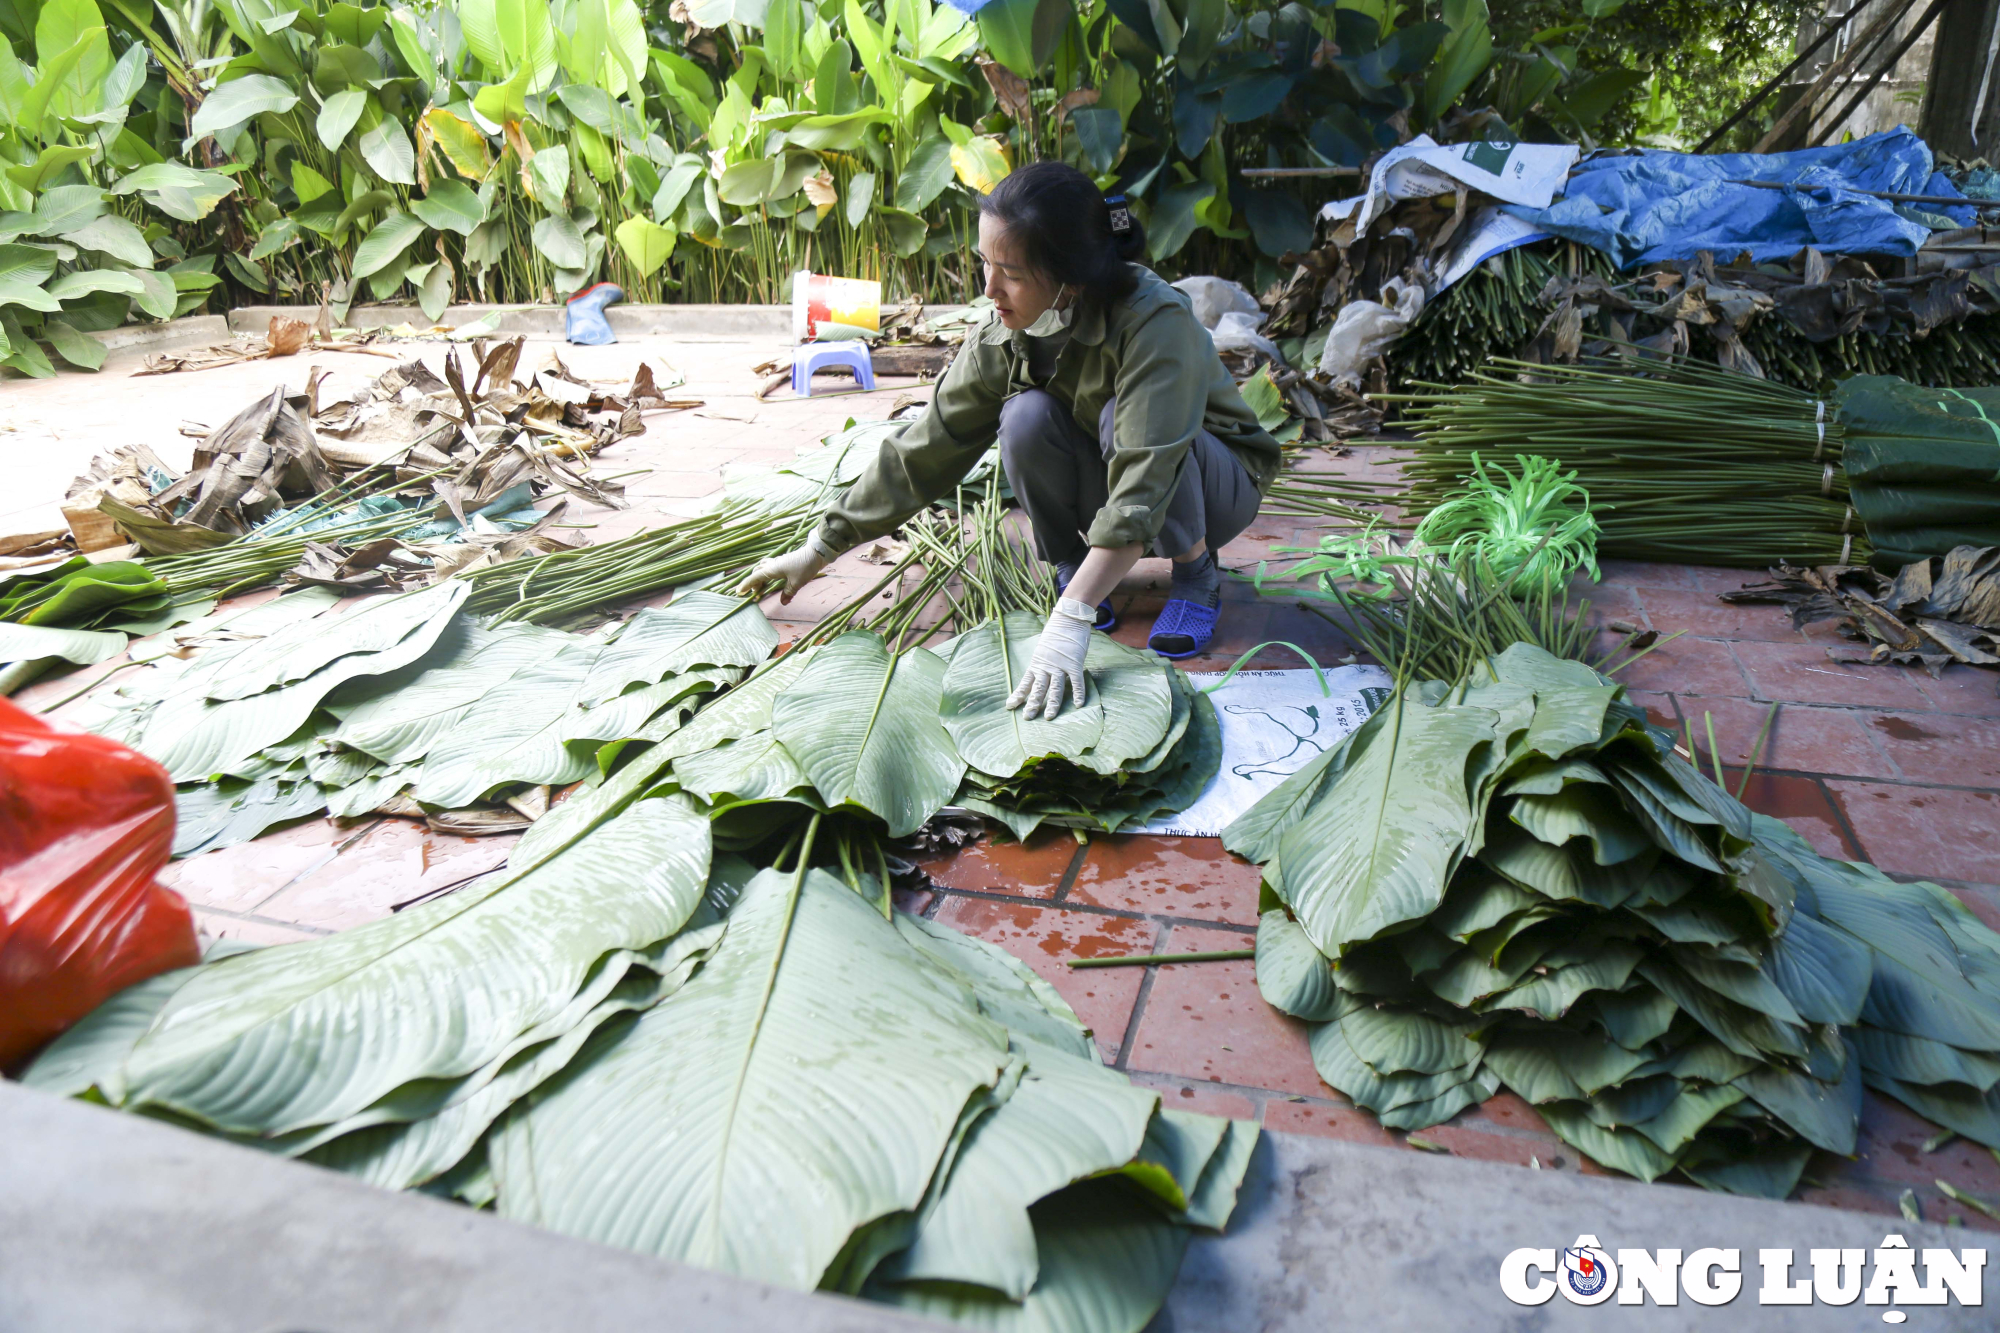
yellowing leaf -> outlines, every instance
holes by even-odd
[[[973,136],[966,143],[953,145],[950,156],[953,167],[959,181],[980,194],[989,193],[997,183],[1011,172],[1011,165],[1003,148],[991,137]]]
[[[456,171],[468,179],[483,181],[492,168],[493,160],[485,135],[472,123],[443,108],[432,107],[421,117],[422,125]]]

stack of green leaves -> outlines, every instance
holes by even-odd
[[[141,633],[148,622],[173,611],[173,601],[165,584],[141,564],[124,560],[94,564],[80,554],[50,569],[0,579],[0,620],[36,626],[64,626],[84,629],[128,628]]]
[[[718,905],[707,900],[710,855],[705,821],[683,801],[634,803],[550,849],[455,893],[325,940],[216,958],[123,991],[51,1047],[30,1071],[28,1081],[51,1091],[96,1097],[286,1156],[308,1158],[399,1189],[425,1184],[459,1165],[512,1100],[567,1063],[588,1033],[614,1016],[655,1002],[682,982],[720,935]]]
[[[1115,832],[1190,806],[1220,767],[1221,739],[1213,704],[1159,656],[1093,633],[1085,664],[1090,689],[1080,704],[1071,703],[1054,719],[1031,719],[1006,704],[1031,661],[1043,622],[1029,612],[1011,611],[952,640],[943,683],[941,718],[966,765],[965,780],[954,803],[1000,821],[1024,839],[1044,822]]]
[[[1586,667],[1518,644],[1456,687],[1433,682],[1404,689],[1345,742],[1274,790],[1225,833],[1225,846],[1264,865],[1266,896],[1258,937],[1258,984],[1271,1004],[1312,1024],[1311,1047],[1321,1077],[1395,1129],[1436,1125],[1506,1086],[1537,1107],[1558,1136],[1598,1162],[1649,1180],[1676,1170],[1709,1188],[1781,1198],[1794,1188],[1813,1148],[1852,1153],[1864,1080],[2000,1148],[1992,1086],[2000,1071],[2000,939],[1934,887],[1893,885],[1870,871],[1823,860],[1774,821],[1761,821],[1675,755],[1620,689]]]
[[[334,618],[323,615],[336,600],[322,589],[296,593],[267,605],[257,626],[231,621],[232,637],[187,659],[163,658],[105,702],[122,706],[95,726],[160,761],[181,786],[176,852],[184,856],[249,840],[275,824],[327,811],[342,816],[365,814],[400,798],[409,812],[448,812],[503,799],[518,789],[568,784],[596,774],[605,747],[675,726],[699,695],[733,684],[771,652],[777,634],[755,607],[712,593],[694,592],[596,635],[578,635],[526,625],[482,626],[462,611],[467,585],[452,580],[418,592],[375,600]]]
[[[1099,1064],[1091,1036],[1052,988],[1000,949],[906,914],[885,915],[809,860],[816,815],[791,869],[762,869],[711,848],[707,822],[687,799],[648,788],[660,765],[641,758],[548,817],[517,848],[511,865],[477,885],[334,937],[217,958],[120,993],[51,1047],[26,1075],[29,1084],[147,1114],[401,1189],[420,1188],[568,1234],[799,1289],[831,1288],[981,1327],[1138,1333],[1162,1304],[1192,1232],[1226,1224],[1257,1139],[1256,1126],[1178,1111]]]
[[[972,809],[1026,837],[1044,821],[1114,831],[1187,807],[1220,766],[1220,733],[1212,705],[1160,659],[1096,634],[1086,660],[1089,693],[1054,720],[1029,719],[1004,705],[1041,629],[1038,617],[1014,611],[950,641],[940,653],[917,645],[900,650],[873,629],[853,629],[826,643],[795,648],[706,709],[665,747],[673,750],[671,781],[715,813],[723,845],[748,846],[795,817],[785,806],[871,816],[894,838],[912,833],[947,804]]]

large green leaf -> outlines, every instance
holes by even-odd
[[[1088,1333],[1097,1329],[1133,1333],[1149,1325],[1173,1284],[1190,1233],[1166,1220],[1132,1188],[1114,1179],[1077,1184],[1037,1204],[1029,1213],[1042,1265],[1034,1288],[1021,1303],[977,1288],[924,1283],[877,1283],[866,1289],[870,1297],[941,1321],[1008,1333]]]
[[[777,697],[772,714],[775,738],[799,762],[828,806],[855,805],[886,821],[890,837],[907,837],[952,799],[966,766],[937,718],[946,666],[921,646],[893,656],[878,634],[853,630],[821,648],[790,689]]]
[[[403,599],[387,599],[323,625],[295,626],[229,655],[216,654],[212,670],[205,665],[187,676],[149,719],[138,746],[180,781],[203,779],[229,770],[263,748],[295,733],[332,690],[350,680],[400,670],[428,653],[448,627],[468,588],[454,579]],[[256,669],[243,671],[241,659],[255,653]],[[232,697],[218,700],[208,696],[211,689],[225,689]],[[290,683],[270,688],[281,676]]]
[[[426,230],[424,221],[398,210],[391,210],[369,231],[355,251],[352,276],[357,280],[374,275],[390,268]]]
[[[1672,1155],[1661,1150],[1653,1140],[1635,1129],[1602,1127],[1592,1122],[1586,1108],[1579,1103],[1563,1101],[1541,1107],[1541,1112],[1556,1135],[1600,1164],[1650,1182],[1674,1168],[1676,1161]]]
[[[1477,1066],[1466,1066],[1431,1075],[1405,1073],[1381,1076],[1369,1068],[1348,1042],[1342,1021],[1337,1020],[1313,1026],[1308,1035],[1315,1069],[1326,1082],[1360,1105],[1381,1115],[1406,1107],[1437,1105],[1437,1099],[1463,1087],[1477,1074]],[[1439,1119],[1447,1119],[1461,1107],[1446,1111]]]
[[[33,235],[52,236],[75,230],[102,216],[106,210],[105,191],[93,185],[69,185],[48,188],[36,202]]]
[[[596,1043],[561,1078],[515,1109],[489,1142],[500,1214],[571,1234],[799,1289],[817,1287],[857,1229],[917,1209],[971,1099],[993,1085],[1008,1058],[1005,1031],[967,1004],[948,1005],[892,925],[840,882],[818,871],[796,876],[765,870],[744,889],[719,950],[680,992],[611,1039]]]
[[[212,211],[219,201],[239,188],[236,181],[221,172],[195,170],[177,162],[158,162],[143,166],[121,178],[111,189],[114,196],[141,192],[148,202],[180,221],[198,221]]]
[[[1475,747],[1492,741],[1497,714],[1468,706],[1428,707],[1401,695],[1383,707],[1382,731],[1357,754],[1309,812],[1282,837],[1279,855],[1284,867],[1284,896],[1309,938],[1322,953],[1337,960],[1347,947],[1436,910],[1469,831],[1472,810],[1466,789],[1466,764]]]
[[[486,208],[478,195],[461,181],[450,179],[436,179],[424,197],[410,201],[410,211],[433,230],[455,232],[462,236],[469,236],[487,218]]]
[[[394,118],[385,116],[374,128],[363,133],[357,146],[364,160],[380,179],[407,186],[416,184],[414,147],[400,122]]]
[[[38,288],[53,275],[57,264],[56,255],[49,249],[34,245],[12,244],[0,244],[0,287],[13,286]]]
[[[1636,971],[1665,994],[1728,1049],[1747,1058],[1762,1061],[1775,1054],[1803,1059],[1808,1051],[1803,1030],[1783,1024],[1762,1013],[1745,1007],[1701,985],[1667,959],[1656,957],[1642,962]]]
[[[1088,1030],[1059,993],[1015,956],[1000,947],[908,913],[897,912],[892,920],[906,941],[933,964],[947,971],[957,983],[969,987],[981,1013],[1008,1028],[1014,1040],[1052,1048],[1082,1058],[1096,1060],[1096,1050]]]
[[[538,0],[461,0],[455,7],[468,47],[484,66],[494,74],[523,70],[529,78],[528,91],[541,91],[557,70],[556,37],[549,8]]]
[[[375,599],[346,614],[326,620],[293,624],[255,642],[220,665],[205,684],[204,697],[219,701],[240,699],[304,679],[345,656],[384,652],[440,613],[454,610],[465,594],[446,583],[412,593]]]
[[[415,794],[418,801],[451,807],[467,804],[492,787],[508,781],[565,782],[585,777],[592,767],[591,754],[570,749],[572,742],[621,738],[697,682],[662,686],[663,693],[626,692],[631,685],[650,685],[704,667],[734,670],[760,662],[775,644],[776,632],[754,605],[711,593],[686,593],[667,608],[648,608],[625,624],[611,643],[578,639],[553,656],[525,667],[481,700],[478,711],[484,725],[451,729],[431,743]]]
[[[1562,1100],[1583,1100],[1623,1081],[1648,1061],[1644,1054],[1628,1050],[1593,1033],[1575,1031],[1552,1025],[1536,1027],[1513,1027],[1490,1039],[1483,1058],[1511,1090],[1535,1105]]]
[[[491,631],[468,621],[461,622],[420,674],[408,681],[392,677],[347,712],[331,739],[385,762],[402,764],[421,760],[438,740],[460,729],[477,711],[481,702],[516,676],[556,654],[572,640],[570,635],[534,626],[505,626]]]
[[[803,667],[805,654],[790,654],[767,666],[702,711],[693,720],[623,766],[601,786],[577,794],[535,823],[522,837],[510,859],[510,867],[525,868],[538,863],[623,808],[644,791],[656,785],[664,771],[682,756],[700,754],[766,726],[773,698],[792,680],[791,672]]]
[[[961,755],[971,767],[997,778],[1011,777],[1033,762],[1053,754],[1076,762],[1101,738],[1105,724],[1102,692],[1094,687],[1082,705],[1068,705],[1056,719],[1025,719],[1023,709],[1007,709],[1006,701],[1030,665],[1041,622],[1029,612],[1010,612],[1003,618],[977,627],[956,639],[943,683],[940,715]]]
[[[1157,654],[1123,645],[1105,634],[1093,633],[1087,650],[1085,666],[1103,710],[1103,724],[1098,738],[1077,761],[1080,767],[1102,774],[1114,774],[1151,753],[1164,738],[1174,713],[1171,668]]]
[[[1030,1055],[1028,1069],[1008,1100],[976,1122],[953,1162],[944,1190],[924,1217],[913,1243],[877,1270],[880,1280],[971,1283],[1023,1300],[1034,1286],[1040,1263],[1028,1209],[1040,1199],[1079,1180],[1123,1166],[1137,1155],[1159,1102],[1159,1094],[1131,1086],[1124,1076],[1087,1060],[1039,1048]]]
[[[771,719],[776,697],[790,687],[814,656],[814,648],[780,657],[700,713],[695,721],[671,737],[650,758],[672,763],[674,779],[687,790],[712,801],[729,796],[744,800],[774,799],[811,784],[804,771],[771,733]]]
[[[128,636],[115,632],[89,631],[0,622],[0,662],[16,662],[56,658],[77,665],[92,665],[117,655],[125,649]]]
[[[1343,1016],[1343,1033],[1356,1054],[1377,1074],[1439,1074],[1476,1065],[1481,1056],[1476,1020],[1446,1021],[1423,1013],[1386,1007],[1363,1006]]]
[[[487,1083],[433,1114],[416,1120],[372,1125],[329,1141],[305,1154],[307,1160],[352,1174],[384,1188],[407,1189],[424,1185],[458,1165],[512,1103],[564,1070],[599,1029],[626,1014],[646,1010],[677,991],[717,944],[726,926],[720,921],[696,928],[707,907],[702,905],[683,932],[667,943],[638,956],[633,967],[568,1032],[512,1054]]]
[[[96,26],[77,33],[73,42],[59,50],[39,50],[36,82],[21,96],[19,125],[37,138],[51,138],[54,126],[45,119],[52,113],[61,115],[83,90],[97,84],[91,73],[101,52],[109,53],[105,28]]]
[[[535,223],[531,230],[531,237],[536,248],[551,264],[560,269],[580,270],[588,266],[590,259],[584,238],[576,223],[567,215],[559,213],[544,217]]]
[[[615,238],[631,263],[644,276],[651,277],[671,258],[679,235],[674,228],[657,224],[644,217],[634,216],[619,224],[614,233]]]
[[[1652,845],[1645,832],[1628,817],[1610,791],[1590,784],[1573,784],[1554,794],[1518,796],[1508,806],[1508,817],[1540,841],[1558,846],[1573,839],[1588,839],[1595,862],[1603,867],[1630,861]]]
[[[1337,1016],[1340,999],[1330,965],[1283,909],[1261,913],[1256,940],[1255,974],[1260,993],[1267,1002],[1284,1013],[1311,1022],[1325,1022]]]
[[[189,123],[189,138],[198,139],[221,133],[265,113],[284,114],[297,105],[301,95],[291,84],[272,75],[252,73],[220,85],[201,102]]]
[[[1848,1035],[1864,1067],[1903,1082],[1928,1085],[1956,1083],[1984,1093],[2000,1082],[2000,1055],[1962,1050],[1937,1041],[1887,1032],[1863,1026]]]
[[[952,181],[953,169],[950,141],[940,135],[933,135],[919,142],[912,150],[905,166],[896,183],[894,201],[896,207],[919,214],[929,207]]]
[[[327,96],[316,118],[315,127],[318,138],[327,149],[337,151],[360,118],[367,104],[367,92],[357,89],[346,89]]]
[[[106,215],[92,220],[73,231],[63,233],[60,239],[81,249],[106,254],[121,262],[142,270],[151,268],[154,262],[153,252],[138,227],[121,217]]]
[[[1818,1147],[1845,1157],[1854,1153],[1862,1102],[1862,1062],[1850,1050],[1843,1079],[1837,1082],[1825,1082],[1777,1064],[1769,1064],[1738,1078],[1733,1085]]]
[[[556,210],[562,207],[568,190],[571,174],[571,165],[567,148],[559,143],[536,152],[528,165],[536,199],[547,209]]]
[[[614,950],[639,948],[674,934],[693,912],[706,885],[709,855],[707,822],[676,800],[644,801],[596,831],[589,841],[524,874],[504,876],[329,938],[264,950],[205,969],[171,1000],[127,1063],[128,1106],[159,1108],[237,1133],[271,1136],[349,1118],[414,1080],[457,1078],[498,1059],[517,1038],[563,1010],[597,961]]]

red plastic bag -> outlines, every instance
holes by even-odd
[[[161,972],[200,961],[194,922],[185,900],[153,879],[170,855],[175,819],[172,782],[162,767],[131,749],[97,736],[59,732],[0,698],[0,1070],[15,1066],[116,992]]]

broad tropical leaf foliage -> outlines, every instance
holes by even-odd
[[[1225,834],[1225,844],[1264,863],[1266,886],[1283,904],[1263,913],[1257,940],[1258,985],[1269,1003],[1312,1024],[1311,1049],[1321,1077],[1394,1128],[1426,1128],[1507,1087],[1538,1107],[1557,1134],[1596,1161],[1648,1180],[1676,1171],[1706,1187],[1778,1198],[1792,1192],[1812,1149],[1853,1152],[1864,1084],[1965,1135],[2000,1149],[2000,939],[1941,887],[1893,883],[1869,867],[1826,860],[1780,822],[1752,814],[1678,757],[1631,703],[1587,668],[1520,644],[1491,661],[1478,684],[1406,688],[1328,758],[1275,790]]]

